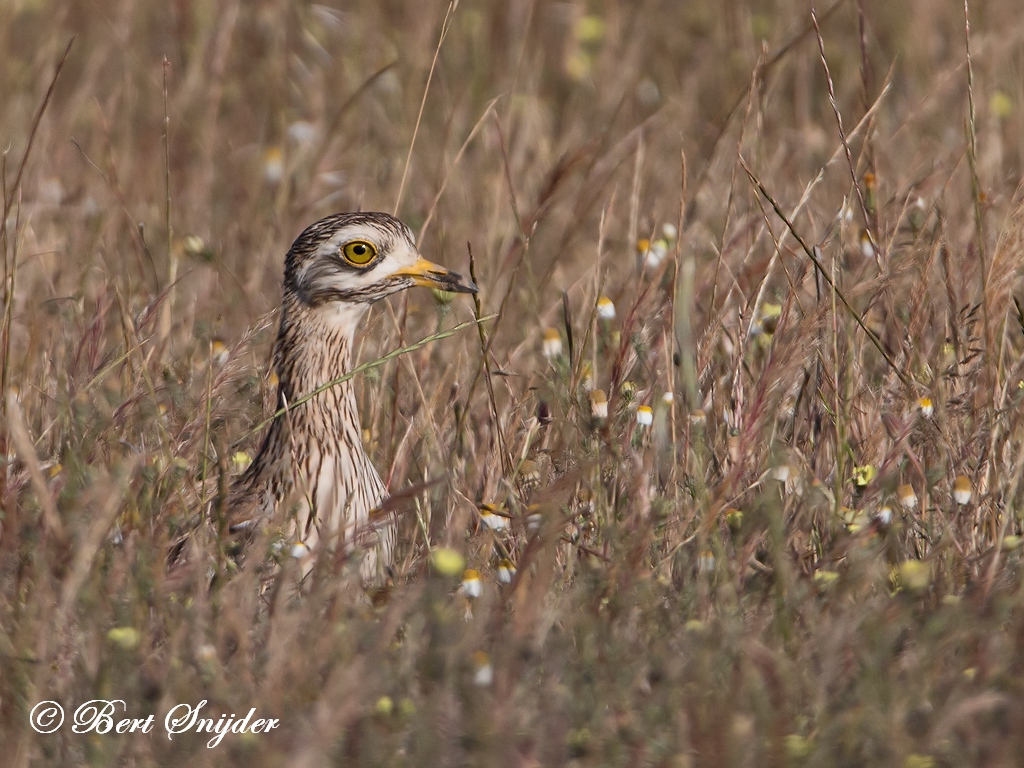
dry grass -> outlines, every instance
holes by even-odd
[[[953,3],[840,1],[811,15],[805,2],[581,3],[418,0],[354,4],[18,0],[0,5],[5,280],[2,347],[4,469],[0,529],[0,747],[5,765],[793,765],[1016,766],[1024,749],[1024,582],[1021,575],[1023,287],[1024,29],[1017,0],[992,0],[971,9],[969,68],[964,10]],[[207,504],[255,441],[272,393],[268,360],[284,250],[305,224],[336,210],[395,208],[421,235],[423,253],[463,271],[472,257],[481,303],[410,292],[375,312],[360,334],[364,362],[481,314],[498,316],[361,374],[366,442],[393,493],[420,486],[397,502],[403,543],[393,588],[364,597],[356,563],[321,561],[303,585],[294,562],[263,540],[239,568]],[[91,699],[123,699],[131,716],[162,715],[180,702],[283,719],[271,735],[231,737],[213,751],[200,736],[35,734],[27,713],[42,698],[73,707]],[[482,574],[483,594],[470,603],[427,554],[454,550]],[[682,226],[658,269],[638,270],[636,240],[660,238],[663,223]],[[184,530],[195,570],[168,575],[165,553]],[[500,504],[511,526],[496,533],[482,526],[478,503]],[[558,330],[564,354],[550,363],[541,353],[544,329]],[[593,419],[587,380],[607,394],[609,418]],[[497,579],[501,557],[518,566],[511,585]],[[958,475],[972,485],[967,504],[952,496]],[[602,294],[617,307],[612,321],[595,310]],[[637,425],[637,406],[652,407],[652,427]],[[906,484],[918,498],[912,509],[896,500]]]

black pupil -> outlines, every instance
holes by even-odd
[[[366,252],[366,246],[362,244],[357,244],[353,246],[353,253],[358,256],[363,256]]]

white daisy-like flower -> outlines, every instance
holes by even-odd
[[[878,511],[876,515],[876,519],[882,526],[887,526],[891,523],[893,514],[891,507],[887,505],[883,505]]]
[[[915,509],[918,503],[918,499],[916,493],[910,484],[901,484],[897,490],[897,496],[900,504],[909,510]]]
[[[536,532],[540,527],[543,522],[543,514],[539,512],[532,512],[527,517],[527,531],[530,533]]]
[[[507,528],[509,524],[509,519],[503,515],[497,513],[499,508],[490,504],[482,504],[480,511],[480,516],[482,524],[487,528],[491,530],[501,530]]]
[[[673,223],[665,223],[662,227],[662,233],[666,240],[673,243],[678,237],[678,229]]]
[[[310,554],[310,548],[303,541],[296,541],[291,544],[289,551],[292,558],[297,559],[302,559],[306,557]]]
[[[953,486],[953,495],[954,499],[958,505],[966,505],[971,501],[972,495],[972,487],[970,479],[966,475],[961,475],[955,478]]]
[[[284,163],[284,156],[282,150],[277,146],[267,148],[264,154],[264,178],[271,183],[277,183],[281,181],[284,175],[285,168]]]
[[[479,687],[489,687],[493,681],[493,666],[487,653],[479,650],[474,652],[472,658],[474,670],[474,684]]]
[[[930,418],[934,412],[934,406],[932,400],[926,396],[919,398],[917,405],[923,417]]]
[[[292,123],[288,128],[288,136],[290,140],[299,145],[305,145],[310,143],[317,137],[317,129],[311,122],[300,120]]]
[[[563,352],[563,343],[559,332],[554,328],[547,328],[544,332],[542,345],[544,357],[552,361],[562,356]]]
[[[663,239],[658,239],[653,242],[643,239],[638,242],[637,246],[641,267],[645,271],[655,271],[661,266],[669,252],[669,244],[667,240]]]
[[[868,231],[864,229],[861,233],[859,240],[861,253],[866,258],[874,258],[876,254],[876,248]]]
[[[480,597],[482,593],[482,583],[478,571],[471,569],[466,569],[463,574],[463,578],[461,584],[461,591],[463,595],[470,599],[475,599]]]
[[[701,552],[697,562],[698,570],[703,573],[708,573],[714,570],[716,560],[714,554],[711,550],[705,550]]]
[[[614,304],[611,299],[605,296],[603,296],[598,299],[596,307],[598,317],[603,320],[608,321],[615,319],[616,315],[616,310]]]
[[[214,339],[211,343],[211,354],[214,364],[218,366],[222,366],[227,362],[229,355],[229,350],[226,344],[221,339]]]
[[[516,567],[509,559],[503,558],[500,562],[498,568],[498,579],[500,583],[507,584],[511,583],[516,573]]]
[[[608,402],[605,393],[601,390],[592,390],[589,396],[591,407],[591,413],[593,418],[603,420],[608,418]]]
[[[639,406],[637,409],[636,419],[639,426],[648,427],[653,424],[653,409],[649,406]]]
[[[595,384],[594,380],[593,367],[590,360],[585,361],[581,367],[580,378],[580,384],[583,389],[589,392],[594,389]]]

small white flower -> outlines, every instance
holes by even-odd
[[[491,530],[501,530],[507,528],[509,524],[508,518],[500,514],[496,514],[494,508],[490,505],[482,505],[480,512],[481,521],[484,526]]]
[[[665,223],[662,227],[662,233],[667,241],[672,242],[676,240],[678,236],[678,229],[673,223]]]
[[[292,123],[288,128],[288,136],[290,140],[299,145],[309,144],[316,138],[317,130],[313,124],[307,121],[300,120]]]
[[[865,230],[861,232],[860,239],[860,248],[862,255],[866,258],[874,258],[876,254],[876,249],[869,232]]]
[[[791,474],[791,467],[787,464],[782,464],[772,469],[772,475],[774,479],[785,484],[789,479]]]
[[[499,562],[498,573],[498,579],[500,583],[507,584],[511,583],[515,575],[517,570],[512,562],[506,558],[504,558]]]
[[[595,385],[594,380],[593,368],[590,361],[586,360],[581,367],[580,380],[580,386],[588,392],[593,390]]]
[[[918,501],[916,493],[911,485],[907,484],[899,485],[897,492],[898,501],[907,509],[912,510],[916,508]]]
[[[934,412],[934,406],[932,400],[926,396],[920,398],[918,401],[918,406],[921,413],[925,418],[930,418]]]
[[[663,239],[658,239],[652,243],[646,240],[641,240],[639,245],[644,246],[640,252],[641,264],[642,268],[646,271],[655,271],[661,266],[668,254],[669,249],[669,245],[667,241]]]
[[[538,530],[543,522],[543,514],[539,512],[533,512],[527,516],[527,528],[528,532],[532,533]]]
[[[966,505],[971,501],[972,495],[972,487],[969,478],[963,475],[959,475],[955,480],[953,486],[953,495],[954,499],[958,505]]]
[[[593,418],[602,420],[608,418],[608,402],[605,393],[601,390],[592,390],[589,395],[591,407],[591,413]]]
[[[653,409],[649,406],[638,406],[636,418],[638,425],[645,427],[651,426],[653,423]]]
[[[891,507],[887,505],[883,505],[878,511],[875,518],[884,526],[888,526],[892,520],[892,511]]]
[[[714,553],[710,550],[705,550],[700,553],[697,564],[698,566],[698,570],[703,573],[709,573],[713,571],[715,566],[715,558]]]
[[[493,681],[493,666],[488,655],[482,651],[476,651],[473,655],[474,676],[473,680],[475,685],[479,687],[489,687]]]
[[[293,559],[302,559],[310,554],[310,549],[305,543],[301,541],[293,542],[290,548],[290,554]]]
[[[616,310],[614,304],[611,299],[605,296],[603,296],[598,299],[596,307],[598,317],[603,320],[610,321],[616,318]]]
[[[666,405],[671,405],[674,401],[674,394],[670,391],[666,391],[662,396],[662,402]]]
[[[470,569],[464,570],[461,586],[461,590],[463,595],[470,599],[475,599],[480,597],[482,593],[482,585],[479,574],[476,570]]]
[[[544,331],[543,342],[543,354],[550,362],[562,356],[563,352],[563,345],[561,337],[558,331],[553,328],[549,328]]]
[[[283,153],[279,147],[269,147],[264,154],[264,178],[271,183],[277,183],[281,181],[284,175],[285,170]]]

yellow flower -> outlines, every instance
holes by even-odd
[[[918,593],[922,592],[928,588],[930,581],[930,568],[928,564],[920,560],[907,560],[900,564],[897,571],[899,583],[910,592]]]
[[[815,572],[813,578],[815,583],[822,587],[828,587],[834,584],[839,578],[839,572],[828,570],[820,570]]]
[[[234,469],[238,472],[243,472],[252,463],[252,457],[246,451],[236,451],[232,457],[232,462]]]
[[[765,303],[762,307],[760,325],[764,332],[769,335],[774,334],[777,329],[778,323],[781,317],[782,307],[780,304]]]
[[[141,637],[139,631],[132,627],[116,627],[109,630],[107,635],[108,640],[125,650],[133,650],[137,648],[140,643]]]
[[[453,549],[444,547],[439,547],[432,550],[430,554],[430,558],[431,564],[436,571],[442,575],[451,577],[455,576],[463,570],[465,562],[463,556],[457,551]]]
[[[728,508],[725,512],[726,521],[730,529],[735,532],[741,528],[743,519],[743,513],[741,510],[734,508]]]
[[[990,110],[996,117],[1002,119],[1010,117],[1014,110],[1014,104],[1011,98],[1005,92],[996,90],[990,98]]]
[[[856,486],[860,487],[864,487],[870,484],[877,474],[877,469],[872,465],[868,464],[863,466],[855,467],[853,471],[853,478]]]
[[[813,746],[812,742],[808,739],[798,734],[790,734],[785,737],[784,742],[786,754],[790,759],[798,761],[806,759],[812,752]]]

